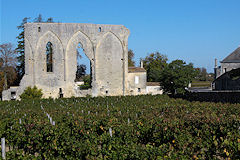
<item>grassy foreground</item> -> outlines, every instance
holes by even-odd
[[[232,104],[189,102],[181,99],[172,99],[165,95],[159,96],[144,95],[146,96],[141,96],[82,98],[35,100],[16,102],[0,102],[0,138],[5,137],[8,146],[7,159],[110,159],[231,159],[240,159],[240,104]]]

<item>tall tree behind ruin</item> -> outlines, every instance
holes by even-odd
[[[18,44],[16,50],[18,54],[17,60],[18,60],[17,72],[18,74],[17,82],[15,83],[19,83],[25,73],[25,68],[24,57],[25,59],[24,52],[24,44],[25,46],[24,41],[24,24],[28,22],[28,18],[29,19],[31,18],[25,17],[22,21],[22,23],[18,26],[16,27],[21,31],[20,34],[16,37],[18,41],[17,40]]]
[[[38,17],[37,16],[34,20],[34,22],[39,23],[39,22],[43,22],[43,19],[41,14],[39,14]]]
[[[4,81],[3,88],[5,91],[8,87],[8,82],[17,75],[15,73],[15,68],[17,61],[17,54],[16,50],[13,49],[13,45],[10,43],[0,44],[0,51],[1,69],[2,73],[3,71]]]
[[[133,60],[134,56],[134,52],[130,49],[129,51],[128,49],[128,66],[130,67],[135,66],[135,61]]]
[[[22,21],[22,23],[18,26],[16,27],[20,30],[20,34],[16,37],[18,41],[18,45],[16,49],[16,50],[18,54],[18,58],[17,56],[18,61],[17,72],[17,78],[15,83],[18,84],[20,83],[20,81],[25,73],[25,67],[24,58],[25,60],[24,48],[25,44],[24,43],[24,24],[31,21],[27,21],[31,18],[28,17],[25,17]],[[38,14],[40,15],[36,18],[35,18],[33,22],[37,23],[42,22],[44,22],[41,14]],[[47,19],[46,23],[50,23],[53,22],[53,18],[51,17]]]
[[[81,80],[85,77],[86,73],[86,65],[82,64],[78,65],[77,64],[77,69],[75,82],[76,81],[80,81]]]

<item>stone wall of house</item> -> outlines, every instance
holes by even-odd
[[[128,73],[128,85],[129,95],[135,95],[146,94],[146,72],[131,72],[133,73]]]
[[[214,80],[212,84],[213,86],[213,90],[219,90],[217,91],[226,90],[238,90],[239,92],[240,88],[240,68],[236,69],[234,69],[221,75],[221,76]]]
[[[220,73],[221,71],[220,75],[224,74],[224,73],[233,70],[231,69],[235,69],[240,68],[240,63],[221,63],[221,66]]]

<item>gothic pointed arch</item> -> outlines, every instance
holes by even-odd
[[[35,80],[37,84],[40,84],[45,86],[52,87],[55,85],[57,86],[57,84],[53,84],[53,82],[56,83],[59,81],[64,79],[64,74],[57,74],[60,73],[64,73],[64,55],[62,42],[60,40],[57,35],[55,35],[52,31],[48,31],[40,37],[37,43],[37,47],[36,52],[34,56],[35,62],[34,60],[35,72]],[[52,68],[54,68],[53,72],[51,72],[51,74],[47,71],[47,67],[46,63],[47,59],[46,52],[46,47],[48,43],[51,43],[52,45],[52,53],[53,51],[52,58]],[[49,77],[49,81],[43,81],[41,77],[43,76],[47,76]]]
[[[86,55],[93,65],[94,63],[94,56],[93,45],[90,39],[86,34],[81,31],[77,31],[69,40],[67,45],[65,58],[66,60],[66,80],[72,82],[75,80],[75,76],[77,69],[77,59],[75,58],[76,56],[76,49],[79,44],[80,43],[83,50]],[[91,69],[94,70],[94,68]]]
[[[104,88],[99,92],[102,92],[102,94],[121,95],[123,94],[123,83],[124,64],[123,60],[124,56],[124,52],[123,48],[122,43],[118,37],[114,34],[111,32],[106,32],[103,37],[98,44],[96,50],[96,79],[99,83],[100,84],[100,88]]]

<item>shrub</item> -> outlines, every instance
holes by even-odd
[[[29,85],[29,87],[27,87],[24,91],[20,96],[20,97],[22,100],[25,99],[39,99],[41,98],[43,94],[41,89],[38,89],[35,85],[32,89]]]
[[[80,89],[82,90],[86,90],[90,88],[91,88],[91,77],[92,76],[88,75],[83,78],[84,84],[82,85],[80,85]]]

